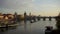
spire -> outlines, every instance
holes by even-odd
[[[26,12],[24,12],[24,15],[26,15]]]
[[[17,15],[17,12],[15,12],[15,15]]]
[[[17,12],[14,13],[15,19],[17,16]]]

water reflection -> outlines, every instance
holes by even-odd
[[[16,29],[16,26],[12,27],[4,28],[0,28],[0,32],[5,32],[11,30]]]
[[[28,20],[26,23],[22,22],[19,23],[19,26],[14,27],[2,28],[0,30],[1,32],[0,33],[3,32],[5,34],[44,34],[45,32],[44,33],[45,27],[45,26],[49,26],[48,25],[55,27],[55,23],[56,21],[55,20],[51,21],[46,20],[46,21],[41,20],[33,23],[30,23]],[[54,23],[54,24],[53,25],[53,23]],[[13,31],[13,32],[12,33],[12,31]]]
[[[25,34],[29,34],[27,33],[31,34],[31,25],[32,23],[27,24],[29,23],[24,23],[24,30]]]

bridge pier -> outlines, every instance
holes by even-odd
[[[49,21],[52,21],[52,19],[53,18],[49,17]]]
[[[49,22],[50,21],[53,19],[49,18]]]
[[[40,20],[42,19],[39,17],[37,17],[38,22]]]
[[[33,16],[33,19],[35,23],[36,21],[36,16]]]
[[[41,19],[40,14],[38,17],[37,15],[37,20],[39,21]]]
[[[44,17],[43,20],[44,21],[47,19]]]

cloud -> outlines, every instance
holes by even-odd
[[[42,13],[43,16],[43,12],[52,12],[53,11],[54,13],[54,10],[56,14],[57,8],[59,8],[60,9],[59,5],[60,7],[60,5],[58,0],[3,0],[3,2],[4,3],[0,4],[1,6],[0,7],[0,11],[3,12],[4,10],[4,13],[10,12],[11,13],[12,12],[13,14],[16,10],[18,13],[24,13],[26,11],[28,13],[32,12],[33,14],[37,14],[37,15],[41,13]],[[0,1],[1,1],[2,0],[0,0]]]

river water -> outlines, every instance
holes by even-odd
[[[24,22],[19,23],[19,26],[15,27],[11,29],[10,28],[7,30],[3,32],[0,31],[0,34],[44,34],[45,32],[44,33],[45,29],[45,26],[53,26],[54,30],[56,28],[55,23],[56,25],[56,22],[53,18],[52,21],[49,21],[48,19],[45,21],[44,22],[41,18],[41,20],[33,23],[30,23],[28,20],[26,24],[24,24]]]

